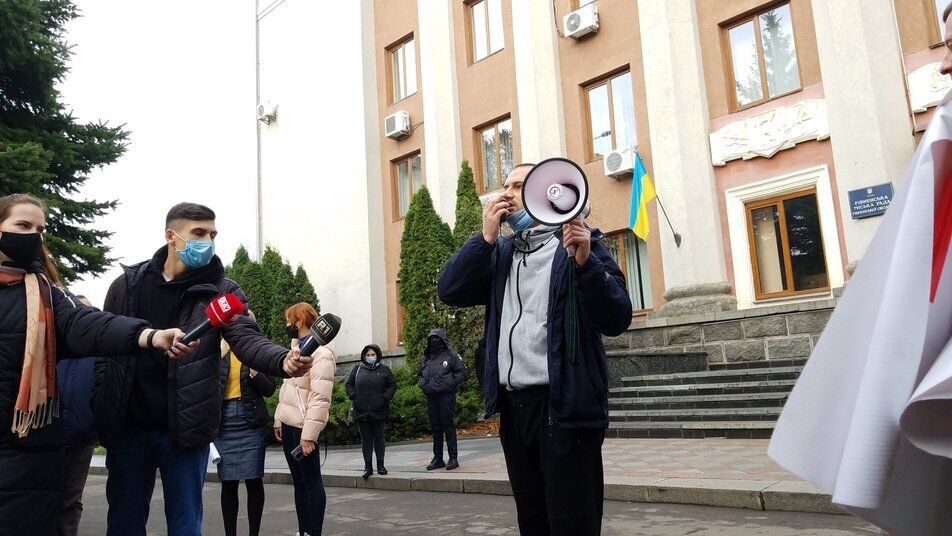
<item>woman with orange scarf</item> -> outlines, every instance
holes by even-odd
[[[28,195],[15,194],[0,198],[0,534],[42,536],[54,534],[61,492],[65,459],[62,432],[58,419],[59,409],[56,375],[56,359],[92,355],[120,355],[130,353],[133,348],[161,348],[171,357],[179,357],[191,350],[180,342],[184,334],[178,329],[154,330],[144,321],[105,313],[83,305],[60,286],[58,275],[45,246],[46,208],[43,202]]]

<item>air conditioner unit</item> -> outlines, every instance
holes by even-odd
[[[599,28],[599,16],[595,4],[588,4],[575,11],[571,12],[563,18],[564,36],[578,39],[591,33],[597,32]]]
[[[267,124],[269,124],[276,118],[277,106],[269,102],[257,104],[257,119]]]
[[[635,161],[635,154],[636,148],[628,147],[613,150],[604,155],[603,161],[605,175],[615,177],[633,172]]]
[[[396,140],[401,140],[409,136],[411,131],[409,113],[405,111],[399,111],[386,117],[384,127],[386,137]]]

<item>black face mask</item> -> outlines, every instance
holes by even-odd
[[[39,260],[42,249],[43,241],[40,233],[20,233],[4,232],[0,234],[0,251],[17,265],[26,265]]]
[[[440,351],[443,347],[443,340],[429,340],[428,343],[428,348],[432,354]]]
[[[288,337],[292,339],[299,338],[299,332],[298,328],[292,325],[285,325],[285,331]]]

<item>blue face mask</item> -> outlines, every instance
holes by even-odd
[[[505,220],[514,233],[518,234],[532,226],[535,222],[525,209],[522,209],[512,214],[507,216]]]
[[[373,365],[377,363],[379,359],[375,356],[366,356],[365,358],[365,362],[369,365]]]
[[[215,246],[213,241],[209,240],[187,240],[182,237],[173,231],[173,234],[186,241],[185,249],[181,250],[176,250],[181,261],[189,268],[194,269],[206,266],[210,263],[215,254]]]

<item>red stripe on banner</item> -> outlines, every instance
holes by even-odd
[[[943,169],[936,170],[936,178],[935,185],[937,202],[935,206],[934,223],[934,240],[932,274],[930,302],[934,302],[952,238],[952,185],[950,179],[951,169],[946,164],[952,163],[952,144],[947,140],[943,140],[938,148],[942,153],[943,158],[936,158],[936,147],[940,142],[933,144],[934,162]]]

